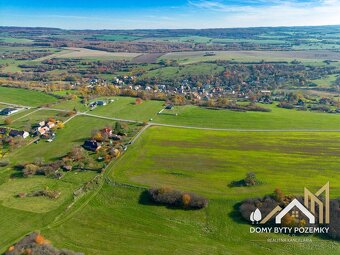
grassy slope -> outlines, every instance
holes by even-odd
[[[331,194],[334,198],[340,191],[340,183],[336,178],[340,164],[338,159],[340,135],[336,133],[269,133],[254,133],[203,131],[154,127],[147,131],[118,163],[115,167],[113,177],[116,181],[134,183],[147,186],[152,185],[169,185],[187,191],[195,191],[208,197],[210,201],[208,208],[200,211],[186,211],[166,209],[162,206],[152,206],[139,203],[141,189],[105,185],[103,190],[76,216],[56,227],[43,232],[58,246],[65,246],[71,249],[83,251],[87,254],[243,254],[268,254],[268,250],[273,254],[299,254],[303,255],[336,254],[340,251],[339,244],[312,237],[313,242],[307,246],[303,243],[291,243],[287,246],[280,243],[266,243],[268,237],[283,237],[276,235],[249,235],[249,225],[245,224],[233,210],[234,205],[245,198],[264,195],[272,192],[274,188],[279,187],[286,193],[301,194],[307,182],[309,188],[315,190],[326,181],[331,180]],[[248,188],[228,188],[227,184],[231,181],[241,179],[247,171],[254,171],[263,182],[260,186]],[[301,237],[292,237],[297,240]]]
[[[77,116],[65,125],[65,128],[57,131],[56,134],[56,138],[54,142],[48,143],[43,140],[37,144],[33,144],[13,153],[11,158],[12,162],[24,161],[28,161],[33,160],[38,157],[43,157],[46,161],[50,161],[62,156],[63,156],[72,149],[72,147],[81,145],[91,134],[92,130],[114,125],[114,121],[105,120],[89,117]]]
[[[289,110],[279,108],[274,105],[265,105],[264,107],[272,108],[272,112],[239,112],[227,110],[211,110],[194,106],[175,107],[173,110],[165,112],[154,119],[154,122],[169,124],[216,128],[245,129],[272,129],[279,130],[292,129],[301,130],[305,129],[324,130],[340,130],[340,116],[336,114],[331,114],[312,112]]]
[[[52,221],[55,217],[63,211],[66,205],[70,203],[73,191],[79,187],[85,182],[94,177],[95,173],[91,172],[79,173],[70,172],[62,179],[57,181],[43,177],[36,176],[32,178],[25,179],[19,178],[11,178],[11,175],[17,173],[11,167],[17,163],[30,162],[36,158],[41,157],[48,161],[64,155],[71,150],[74,145],[81,145],[83,141],[91,134],[91,130],[101,128],[108,124],[113,125],[113,122],[87,117],[76,117],[67,124],[65,128],[57,132],[57,139],[51,143],[47,143],[42,141],[38,144],[32,144],[16,151],[11,154],[9,158],[11,165],[7,168],[0,168],[0,253],[22,235],[30,231],[42,228]],[[26,192],[47,188],[58,190],[62,192],[60,198],[56,200],[52,200],[41,198],[27,198],[21,199],[14,196],[20,192]]]
[[[58,100],[54,97],[41,92],[31,90],[21,89],[14,88],[0,87],[0,101],[8,103],[18,104],[22,105],[33,106],[38,106],[50,103],[55,102]]]

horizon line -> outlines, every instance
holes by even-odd
[[[0,25],[0,28],[11,28],[44,29],[54,29],[70,31],[122,31],[155,30],[207,30],[228,29],[246,29],[267,28],[301,28],[305,27],[309,28],[324,27],[334,27],[339,26],[340,28],[340,24],[330,24],[328,25],[304,25],[282,26],[247,26],[241,27],[243,26],[237,27],[222,27],[200,28],[124,28],[111,28],[113,29],[105,28],[98,28],[94,29],[88,28],[80,29],[82,28],[67,28],[55,27],[33,26],[18,26],[4,25]]]

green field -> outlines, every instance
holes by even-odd
[[[224,71],[225,68],[216,64],[206,63],[197,63],[199,64],[188,65],[176,67],[165,67],[157,69],[150,71],[143,75],[144,78],[153,78],[170,79],[187,77],[190,75],[196,76],[203,75],[211,75],[218,74]]]
[[[152,118],[154,118],[159,111],[163,108],[164,102],[160,101],[155,101],[151,100],[143,101],[143,103],[139,105],[135,105],[135,98],[127,97],[114,97],[114,102],[110,103],[105,106],[99,106],[89,113],[92,114],[108,117],[124,119],[139,121],[147,121]]]
[[[0,42],[9,43],[32,43],[33,41],[34,40],[24,38],[20,38],[8,37],[0,37]]]
[[[340,251],[339,243],[313,237],[307,249],[305,243],[290,243],[289,247],[277,243],[267,243],[265,239],[281,236],[265,234],[257,236],[254,242],[247,225],[234,210],[234,205],[246,198],[269,194],[278,186],[287,194],[301,194],[306,182],[311,190],[315,190],[327,181],[331,181],[331,196],[335,198],[340,191],[340,184],[337,179],[340,162],[337,156],[340,152],[340,134],[336,132],[249,132],[204,130],[164,127],[151,127],[129,148],[124,156],[109,168],[106,176],[123,185],[114,186],[106,181],[101,187],[79,199],[69,210],[64,210],[72,201],[72,192],[84,182],[94,177],[94,173],[68,173],[60,182],[40,176],[26,179],[9,177],[16,172],[10,168],[0,169],[0,216],[0,230],[7,235],[0,243],[0,252],[28,231],[39,230],[56,246],[83,252],[88,255],[101,254],[248,254],[267,254],[268,250],[276,254],[318,255],[324,252],[335,254]],[[338,128],[336,115],[285,110],[270,106],[274,110],[268,113],[252,112],[243,113],[226,110],[215,111],[186,105],[156,116],[156,121],[170,122],[179,125],[189,124],[199,126],[250,129],[329,129]],[[58,131],[55,142],[32,144],[12,153],[9,158],[12,166],[18,163],[29,162],[38,157],[51,161],[64,155],[75,145],[79,145],[90,135],[91,131],[115,122],[97,118],[81,116],[70,121],[64,129]],[[162,206],[153,206],[140,203],[140,195],[145,187],[168,185],[184,191],[192,191],[205,196],[210,200],[208,208],[198,211],[187,211],[168,209]],[[90,113],[103,116],[136,119],[147,118],[162,108],[162,102],[146,101],[139,105],[134,104],[134,98],[116,96],[114,102],[102,107],[98,107]],[[42,198],[16,198],[15,194],[46,188],[63,191],[61,197],[55,201]],[[229,188],[228,183],[242,179],[248,171],[255,172],[262,184],[255,187]],[[50,113],[41,111],[31,114],[39,118]],[[19,226],[15,230],[9,226]],[[176,112],[178,116],[170,115]]]
[[[336,81],[337,75],[330,75],[326,76],[326,77],[322,79],[313,80],[311,81],[319,86],[317,87],[326,88],[330,88],[334,86],[334,82]]]
[[[53,105],[52,108],[63,110],[67,110],[71,111],[75,109],[82,112],[88,110],[88,107],[80,102],[79,98],[74,99],[76,100],[68,100],[59,102]]]
[[[92,35],[91,39],[92,38],[97,40],[110,41],[131,41],[141,38],[137,36],[123,35],[115,34],[111,35],[107,34],[99,34],[97,35]]]
[[[240,254],[268,254],[268,250],[273,254],[299,254],[303,255],[336,254],[340,253],[340,247],[338,243],[313,237],[311,243],[290,243],[286,245],[279,243],[267,243],[266,238],[284,237],[279,235],[269,234],[249,235],[249,225],[234,211],[234,205],[245,198],[256,197],[271,193],[278,186],[286,193],[301,194],[306,183],[311,190],[315,190],[326,182],[331,180],[331,196],[335,197],[340,191],[340,184],[337,178],[340,162],[337,156],[340,151],[340,135],[336,133],[304,133],[292,132],[283,134],[279,132],[270,133],[264,132],[245,133],[238,132],[203,131],[157,127],[151,127],[114,167],[111,172],[111,178],[118,182],[137,184],[145,187],[167,185],[186,191],[192,191],[206,196],[210,200],[208,208],[198,211],[187,211],[168,209],[162,206],[147,205],[139,202],[142,188],[122,186],[112,186],[105,184],[102,190],[77,214],[43,232],[55,245],[85,252],[87,254]],[[245,188],[231,188],[227,185],[232,181],[241,179],[249,171],[255,172],[263,185]],[[291,237],[298,241],[301,237]]]
[[[3,102],[21,105],[34,107],[46,104],[52,103],[57,101],[57,98],[54,97],[50,95],[48,95],[44,93],[32,90],[22,89],[4,87],[0,87],[0,101]]]
[[[279,108],[274,105],[261,105],[264,107],[270,108],[272,112],[242,112],[227,110],[215,110],[197,107],[198,106],[179,106],[170,111],[166,111],[162,114],[158,115],[154,120],[155,123],[162,123],[167,124],[198,127],[221,128],[247,130],[297,130],[340,130],[340,115],[336,114],[319,113],[315,112],[305,111],[290,110]]]

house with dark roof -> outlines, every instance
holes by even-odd
[[[95,140],[86,140],[83,145],[83,148],[87,150],[96,152],[97,151],[101,148],[101,144],[99,143]]]
[[[25,139],[29,136],[29,133],[25,131],[12,130],[9,132],[9,136],[14,137],[21,137]]]
[[[5,135],[7,133],[7,129],[5,128],[0,128],[0,135]]]
[[[170,110],[174,109],[173,108],[173,105],[170,104],[166,106],[165,109]]]
[[[8,116],[19,111],[21,109],[13,108],[4,108],[6,109],[2,109],[0,112],[0,115],[4,115]]]

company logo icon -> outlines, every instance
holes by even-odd
[[[316,224],[316,209],[318,209],[318,223],[323,224],[330,224],[330,209],[329,190],[330,186],[328,182],[314,194],[304,187],[304,205],[296,199],[293,199],[287,206],[283,208],[279,206],[275,207],[267,216],[262,219],[262,215],[260,210],[258,209],[251,213],[250,218],[252,223],[256,222],[258,224],[265,224],[271,219],[275,216],[275,223],[280,225],[282,219],[287,213],[291,212],[292,216],[298,218],[301,213],[307,217],[310,224]],[[324,196],[323,200],[321,197],[322,193]]]
[[[250,218],[250,219],[252,222],[253,225],[255,221],[256,221],[258,225],[258,222],[262,219],[262,215],[259,209],[256,209],[255,211],[251,213]]]

